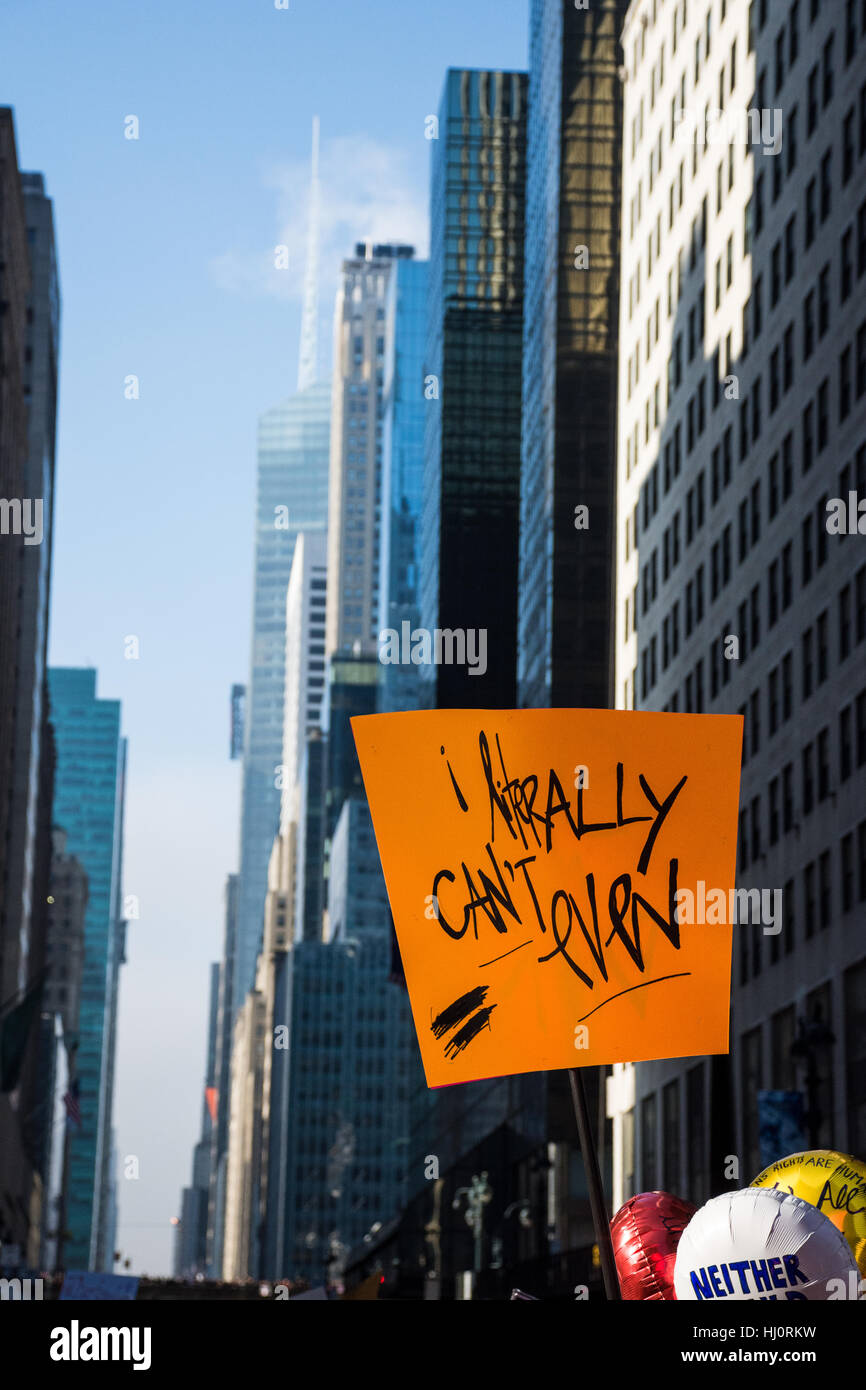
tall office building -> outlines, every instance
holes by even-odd
[[[297,794],[307,735],[320,728],[326,686],[325,663],[325,626],[327,594],[327,540],[323,532],[298,536],[286,597],[286,656],[281,831],[295,819]]]
[[[423,500],[424,427],[427,403],[424,397],[424,367],[428,273],[428,262],[400,259],[393,264],[386,295],[383,406],[382,524],[379,563],[380,631],[389,630],[402,634],[405,621],[414,630],[420,621],[419,590],[421,509]],[[380,711],[419,708],[422,694],[416,665],[384,664],[380,675],[378,705]]]
[[[199,1140],[193,1150],[191,1185],[182,1190],[181,1207],[181,1229],[177,1249],[176,1276],[183,1278],[192,1278],[207,1271],[207,1256],[208,1209],[213,1149],[214,1122],[216,1114],[216,1061],[219,1012],[220,967],[216,962],[210,965],[210,980],[207,1042]]]
[[[286,595],[297,536],[324,532],[328,513],[328,479],[331,389],[327,380],[308,387],[283,404],[265,413],[259,421],[254,600],[251,668],[246,697],[236,955],[233,970],[233,1011],[237,1011],[252,984],[261,935],[269,856],[280,819],[280,769],[283,745],[286,625]]]
[[[226,1167],[228,1159],[228,1143],[233,1007],[233,976],[237,927],[238,876],[232,873],[226,880],[223,949],[219,972],[214,1060],[215,1116],[211,1132],[206,1247],[206,1271],[211,1278],[219,1277],[223,1261]]]
[[[325,827],[328,761],[328,740],[321,730],[313,730],[306,736],[300,765],[294,874],[294,940],[321,940],[325,905]]]
[[[0,107],[0,252],[3,310],[0,337],[0,1050],[6,1058],[0,1090],[0,1237],[34,1265],[38,1260],[42,1196],[45,1187],[51,1108],[40,1089],[53,1071],[38,1039],[44,1037],[49,1055],[54,1047],[53,1019],[37,1025],[38,984],[43,972],[49,886],[54,758],[46,685],[48,614],[51,564],[59,314],[59,302],[51,201],[45,197],[42,175],[19,173],[12,112]]]
[[[106,1241],[111,1193],[110,1148],[119,967],[124,958],[125,923],[122,918],[122,846],[126,743],[120,733],[120,702],[97,698],[95,669],[52,668],[49,672],[51,706],[58,745],[54,819],[66,832],[68,853],[77,857],[87,876],[88,890],[84,935],[84,962],[75,1060],[80,1089],[81,1125],[70,1134],[68,1175],[67,1234],[64,1250],[67,1268],[111,1269],[113,1252]]]
[[[432,145],[431,236],[425,386],[426,403],[421,570],[421,615],[424,628],[484,632],[487,670],[470,675],[468,665],[455,663],[421,668],[432,688],[427,704],[441,707],[514,705],[516,693],[517,571],[519,505],[527,93],[526,73],[450,69],[447,74],[439,115],[439,138]]]
[[[328,536],[328,601],[326,635],[326,653],[357,650],[364,655],[377,654],[380,604],[380,567],[383,500],[383,399],[386,341],[385,322],[388,285],[392,268],[401,259],[411,259],[415,251],[408,245],[357,243],[354,258],[344,260],[335,311],[333,385]]]
[[[619,77],[619,37],[627,0],[604,0],[579,10],[568,0],[532,0],[527,167],[520,548],[518,693],[521,706],[607,707],[610,703],[613,649],[612,619],[622,95]]]
[[[0,1005],[16,995],[26,979],[26,959],[22,961],[14,904],[9,902],[5,890],[11,868],[9,852],[13,817],[13,789],[15,785],[17,652],[22,610],[21,590],[25,548],[22,527],[23,502],[33,500],[28,491],[29,442],[25,374],[28,302],[31,288],[31,272],[28,252],[26,216],[16,149],[12,111],[0,107],[0,250],[2,254],[4,311],[0,320],[0,490],[3,504],[0,539],[0,771],[0,867],[4,889],[0,912],[0,947],[3,951],[0,978]]]
[[[78,1034],[85,945],[85,919],[88,896],[87,876],[80,861],[67,851],[67,836],[63,830],[55,827],[52,846],[48,925],[45,960],[46,974],[41,1005],[42,1059],[42,1082],[40,1090],[53,1131],[45,1134],[46,1162],[53,1166],[47,1180],[55,1206],[46,1211],[46,1227],[56,1233],[45,1246],[46,1267],[65,1268],[63,1251],[66,1226],[66,1189],[69,1131],[64,1111],[63,1096],[78,1085],[73,1045]],[[60,1112],[60,1124],[54,1129],[58,1108]]]
[[[738,846],[738,885],[768,891],[774,909],[762,923],[735,925],[730,1069],[717,1057],[619,1066],[610,1082],[619,1199],[633,1190],[662,1187],[699,1201],[726,1185],[725,1155],[740,1156],[739,1187],[763,1165],[758,1092],[767,1089],[801,1093],[805,1100],[804,1147],[866,1150],[866,956],[864,952],[866,723],[866,567],[847,513],[852,494],[866,494],[866,361],[864,357],[866,28],[859,6],[815,3],[723,5],[717,0],[659,5],[643,0],[629,8],[624,35],[626,61],[617,552],[617,701],[626,707],[742,714],[745,721]],[[701,138],[706,109],[725,113],[709,141]],[[832,519],[844,501],[846,526]]]

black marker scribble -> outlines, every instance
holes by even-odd
[[[486,966],[493,964],[527,945],[532,944],[532,940],[531,938],[526,941],[490,961],[481,964],[478,968],[486,968]]]
[[[457,782],[449,760],[445,759],[451,779],[452,785],[460,807],[463,812],[468,812],[468,804]],[[444,756],[445,750],[444,745],[440,747],[440,753]]]
[[[623,990],[603,1001],[578,1020],[582,1023],[593,1014],[606,1005],[625,994],[668,980],[685,977],[691,975],[692,971],[688,971],[669,975],[646,981]]]
[[[489,1017],[496,1005],[492,1005],[479,1010],[447,1044],[445,1050],[446,1058],[450,1052],[452,1061],[464,1049],[483,1028],[490,1028]]]
[[[442,1037],[445,1033],[468,1017],[477,1008],[484,1003],[489,987],[481,984],[458,998],[445,1008],[433,1021],[431,1029],[437,1039]]]

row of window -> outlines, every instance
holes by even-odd
[[[814,571],[826,563],[828,544],[828,497],[825,493],[800,525],[801,586],[807,586]],[[789,431],[767,465],[767,520],[772,521],[793,492],[793,434]],[[822,452],[828,438],[827,417],[828,382],[825,378],[817,393],[817,430],[815,424],[816,404],[811,402],[803,409],[801,464],[803,475],[809,471],[816,455]],[[760,541],[762,524],[761,481],[757,480],[739,505],[737,521],[737,559],[739,564]],[[789,541],[768,571],[769,627],[791,603],[793,579],[793,541]],[[733,534],[730,522],[713,545],[710,556],[710,597],[713,601],[731,581],[733,558]],[[626,559],[638,539],[638,511],[643,508],[643,529],[647,529],[658,508],[658,461],[641,489],[641,500],[626,523]],[[720,444],[714,448],[711,460],[711,505],[715,504],[732,479],[732,438],[729,426]],[[685,545],[686,550],[705,522],[703,469],[685,497]],[[866,445],[860,445],[855,460],[844,465],[838,475],[838,496],[846,501],[852,489],[866,498]],[[680,514],[678,510],[662,536],[662,580],[666,581],[681,559]],[[640,613],[646,615],[658,595],[659,581],[658,546],[640,570]],[[704,567],[701,563],[686,588],[686,637],[703,616]],[[625,637],[638,628],[638,588],[626,601]],[[663,474],[665,493],[670,484],[668,455],[665,450]],[[866,321],[857,332],[858,341],[866,336]]]
[[[760,586],[754,585],[749,598],[739,605],[737,627],[727,622],[710,644],[708,664],[710,699],[730,681],[733,660],[744,662],[760,641],[761,621]],[[842,665],[857,644],[866,641],[866,565],[861,565],[853,579],[845,583],[838,593],[836,615],[837,663]],[[826,608],[801,638],[802,697],[804,701],[829,677],[829,613]],[[767,571],[767,612],[769,629],[793,603],[792,545],[789,541]],[[779,694],[781,688],[782,720],[791,716],[793,665],[790,652],[770,674],[768,695],[770,734],[774,733],[778,724]],[[811,546],[812,517],[804,521],[802,535],[802,584],[803,588],[827,559],[827,534],[820,505],[816,516],[818,543],[813,554]],[[680,599],[676,600],[662,622],[661,669],[662,673],[678,655],[680,643]],[[702,620],[704,611],[704,568],[701,564],[685,589],[685,637]],[[655,633],[641,652],[641,700],[649,697],[659,677],[657,637]],[[726,527],[722,540],[713,548],[713,581],[724,587],[731,572],[730,527]],[[692,677],[687,678],[684,711],[703,712],[703,662],[699,660]],[[744,760],[758,749],[759,723],[758,694],[754,693],[742,713],[751,713],[751,735],[748,719],[744,745]],[[636,594],[626,605],[626,624],[636,609]],[[666,708],[675,711],[679,708],[678,693],[674,693]]]
[[[803,1083],[797,1051],[798,1019],[835,1025],[838,1031],[837,1046],[844,1046],[845,1079],[833,1078],[840,1061],[830,1050],[811,1058],[816,1091],[821,1101],[815,1140],[822,1148],[831,1144],[837,1131],[835,1088],[843,1083],[847,1101],[847,1147],[858,1152],[866,1145],[866,1041],[861,1023],[866,1005],[866,959],[847,968],[839,983],[839,1013],[834,1015],[834,984],[827,980],[809,991],[799,1007],[792,1003],[774,1012],[767,1025],[758,1025],[740,1036],[739,1067],[742,1126],[743,1181],[748,1181],[761,1168],[759,1094],[765,1087],[791,1092]],[[640,1101],[640,1182],[628,1169],[634,1158],[634,1111],[627,1111],[623,1119],[626,1190],[664,1188],[685,1193],[698,1203],[717,1190],[718,1175],[711,1174],[706,1115],[707,1089],[703,1060]],[[740,983],[761,971],[764,940],[768,941],[771,964],[792,950],[795,885],[791,879],[784,888],[785,911],[789,919],[781,934],[764,938],[760,928],[740,933]],[[688,1121],[688,1144],[681,1145],[683,1104]],[[817,888],[812,885],[813,917],[817,912]],[[764,1029],[769,1043],[765,1067]],[[687,1176],[682,1169],[683,1153],[687,1156]]]
[[[840,915],[847,914],[866,901],[866,820],[862,820],[857,827],[805,865],[799,875],[802,892],[798,896],[795,877],[788,879],[782,889],[781,932],[765,933],[764,926],[776,923],[740,923],[741,946],[740,984],[747,983],[750,971],[753,976],[760,972],[762,961],[762,938],[769,942],[769,963],[776,963],[782,956],[792,954],[796,944],[801,913],[803,940],[812,939],[818,930],[827,930]],[[749,835],[744,825],[745,811],[740,818],[740,844]],[[833,859],[836,859],[836,894],[833,887]],[[739,867],[744,867],[742,852]]]

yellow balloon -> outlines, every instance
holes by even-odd
[[[793,1194],[817,1207],[845,1237],[851,1247],[862,1276],[866,1277],[866,1163],[852,1156],[830,1150],[816,1150],[793,1154],[769,1166],[752,1181],[752,1186],[780,1189]]]

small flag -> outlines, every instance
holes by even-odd
[[[75,1129],[81,1126],[81,1113],[79,1100],[80,1090],[78,1078],[74,1078],[63,1099],[67,1114],[67,1123]]]

